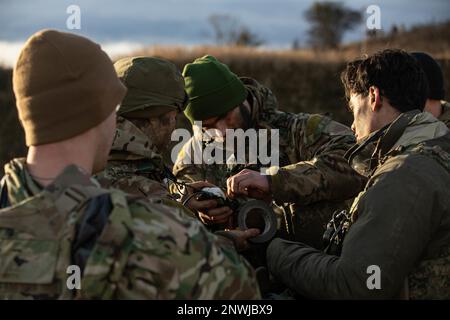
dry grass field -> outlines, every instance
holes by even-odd
[[[405,32],[401,32],[395,35],[382,36],[361,42],[346,45],[338,50],[319,51],[310,49],[290,50],[282,50],[278,51],[254,48],[224,47],[151,47],[134,54],[162,57],[175,63],[181,70],[185,64],[202,55],[211,54],[229,65],[232,71],[239,75],[252,77],[270,88],[276,94],[281,109],[292,112],[327,113],[337,120],[348,125],[351,123],[351,116],[346,110],[342,87],[340,83],[339,76],[345,64],[349,60],[367,53],[371,53],[384,48],[400,48],[410,51],[425,51],[436,57],[440,62],[443,68],[446,84],[447,100],[450,92],[450,22],[443,24],[417,27]],[[24,143],[23,132],[17,120],[11,83],[11,69],[0,69],[0,175],[4,163],[15,156],[22,156],[27,152]]]

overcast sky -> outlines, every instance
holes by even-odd
[[[189,45],[214,43],[212,30],[207,18],[213,14],[228,14],[234,16],[265,41],[265,47],[290,47],[294,39],[298,39],[301,45],[306,45],[308,25],[304,18],[304,12],[315,0],[160,0],[98,0],[94,1],[82,0],[0,0],[0,61],[10,51],[17,51],[25,39],[38,30],[45,28],[54,28],[66,31],[67,7],[73,3],[81,8],[81,30],[75,32],[88,36],[94,40],[110,46],[127,47],[154,44],[182,44]],[[380,7],[382,28],[389,31],[393,24],[408,26],[417,24],[450,20],[450,0],[373,0],[354,0],[352,1],[343,1],[347,6],[363,11],[373,3]],[[360,39],[365,33],[365,26],[362,24],[353,31],[346,34],[344,40],[346,42]]]

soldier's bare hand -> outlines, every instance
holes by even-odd
[[[212,224],[224,224],[228,223],[233,213],[232,209],[228,207],[218,207],[220,208],[216,208],[206,211],[198,211],[199,217],[202,222],[209,225]]]
[[[259,172],[251,170],[244,169],[237,174],[227,179],[227,195],[231,198],[241,195],[257,199],[265,200],[269,201],[271,198],[271,194],[269,182],[267,176],[263,175]]]
[[[247,240],[256,236],[260,234],[259,230],[255,228],[250,228],[252,229],[242,230],[237,229],[233,230],[227,230],[219,232],[218,233],[232,240],[233,241],[237,251],[243,251],[249,248],[249,244]]]
[[[230,218],[233,213],[232,209],[228,207],[217,207],[217,200],[212,199],[208,200],[197,200],[194,195],[185,205],[191,210],[197,212],[200,219],[204,224],[223,224],[228,223]],[[189,184],[186,197],[191,196],[194,192],[199,191],[203,188],[208,187],[216,187],[216,186],[206,181],[198,181],[193,183]]]

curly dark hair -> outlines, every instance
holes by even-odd
[[[426,80],[426,76],[414,57],[402,50],[396,49],[386,49],[369,56],[349,62],[344,70],[341,74],[341,80],[344,86],[346,98],[349,99],[351,94],[360,94],[367,96],[371,86],[377,87],[380,91],[381,96],[389,100],[390,105],[401,112],[405,112],[416,109],[423,110],[428,94],[428,84]]]

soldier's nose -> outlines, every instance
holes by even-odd
[[[226,136],[226,128],[227,130],[226,126],[219,123],[217,123],[216,128],[221,134],[223,138],[224,137]]]

